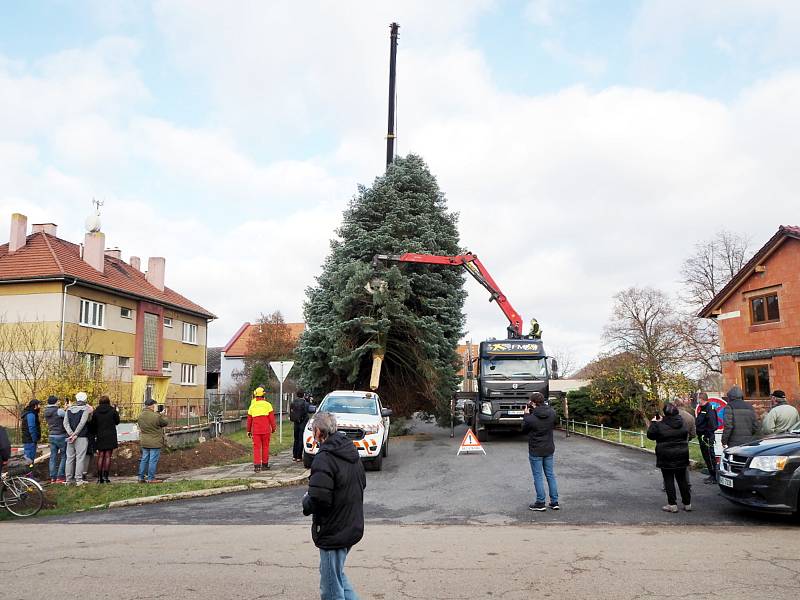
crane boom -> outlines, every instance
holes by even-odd
[[[373,265],[377,265],[380,261],[410,263],[450,266],[461,266],[486,289],[491,293],[490,301],[495,301],[509,321],[508,333],[510,338],[515,339],[522,338],[523,332],[522,318],[513,307],[476,255],[470,252],[461,255],[447,256],[413,253],[406,253],[398,255],[376,255],[373,259]]]

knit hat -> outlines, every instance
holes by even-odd
[[[79,392],[75,395],[75,399],[78,404],[84,404],[87,402],[88,396],[85,392]]]
[[[58,397],[52,395],[48,397],[47,401],[48,405],[53,405],[57,404],[59,400]]]
[[[729,401],[734,400],[742,400],[744,397],[742,389],[738,386],[734,386],[727,392],[727,397]]]
[[[784,400],[785,400],[786,396],[784,391],[780,390],[774,390],[771,394],[772,397],[778,398]]]

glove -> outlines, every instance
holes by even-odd
[[[252,432],[248,431],[247,434],[248,438],[252,438]]]
[[[307,492],[303,496],[302,500],[303,516],[310,516],[313,512],[313,502]]]

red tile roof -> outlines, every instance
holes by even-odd
[[[248,355],[249,345],[252,338],[258,331],[259,323],[253,324],[246,322],[237,332],[223,349],[223,351],[226,357],[244,357]],[[305,330],[305,323],[284,323],[289,328],[291,338],[296,341]]]
[[[742,285],[758,264],[787,238],[791,238],[800,239],[800,227],[796,226],[780,226],[778,230],[755,254],[745,265],[698,314],[699,317],[711,317],[714,310],[726,300]]]
[[[157,303],[210,319],[215,318],[213,314],[201,306],[192,302],[175,291],[165,287],[162,291],[151,285],[146,279],[144,274],[121,260],[105,255],[104,273],[100,273],[80,258],[80,246],[42,232],[38,232],[28,236],[25,245],[14,253],[8,253],[9,244],[0,245],[0,284],[13,280],[74,279],[83,284],[100,287],[112,293],[117,292]]]

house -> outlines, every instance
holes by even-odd
[[[459,369],[456,375],[460,378],[459,391],[466,392],[477,391],[477,382],[479,351],[479,345],[470,342],[457,345],[456,350],[459,360]]]
[[[780,389],[786,392],[788,398],[795,404],[800,400],[800,227],[781,226],[778,230],[741,270],[699,313],[700,317],[715,319],[719,325],[723,386],[726,390],[735,384],[741,386],[747,399],[763,409],[772,390]]]
[[[244,372],[246,359],[250,353],[250,347],[254,337],[260,333],[261,328],[270,326],[270,324],[255,323],[245,322],[222,349],[220,363],[219,390],[225,393],[237,385],[236,379],[238,375]],[[305,330],[305,323],[284,323],[289,329],[290,338],[296,343]]]
[[[85,361],[88,370],[108,384],[107,393],[129,419],[137,416],[145,399],[152,398],[167,405],[167,413],[202,412],[204,406],[207,324],[216,317],[209,311],[165,285],[165,258],[149,257],[146,271],[142,272],[140,258],[133,256],[125,263],[119,249],[105,249],[105,236],[97,226],[86,234],[83,245],[58,238],[56,224],[35,224],[28,235],[26,216],[13,214],[9,242],[0,246],[0,315],[3,327],[24,326],[41,329],[52,342],[45,348],[35,348],[39,353],[52,352],[63,363],[66,356],[76,355]],[[8,387],[15,382],[2,381],[0,385],[0,403],[9,401]],[[80,340],[80,348],[72,346],[71,340]]]

